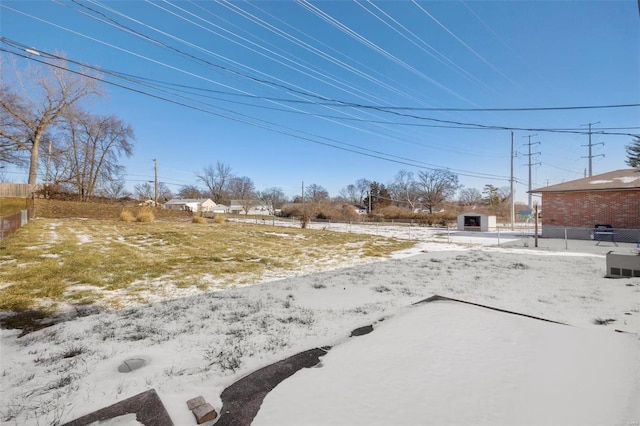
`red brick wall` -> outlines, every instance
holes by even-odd
[[[640,228],[640,189],[638,190],[615,191],[572,192],[558,193],[542,193],[542,225],[584,227],[592,227],[596,224],[610,224],[615,228]]]

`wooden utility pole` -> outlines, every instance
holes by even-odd
[[[515,227],[514,220],[515,222],[515,205],[514,182],[514,134],[511,130],[511,164],[510,187],[510,204],[511,204],[510,208],[511,230],[514,231]]]
[[[154,194],[154,207],[157,207],[158,203],[158,179],[157,160],[153,158],[154,164],[155,179],[154,181],[155,185]]]

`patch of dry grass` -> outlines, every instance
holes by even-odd
[[[52,311],[64,304],[85,305],[96,303],[109,307],[117,307],[169,297],[178,297],[181,289],[204,291],[260,281],[265,277],[284,276],[346,264],[361,263],[388,256],[393,252],[413,246],[412,242],[369,235],[236,223],[222,223],[215,226],[193,226],[187,222],[159,222],[145,223],[120,221],[63,219],[37,219],[24,226],[11,238],[0,244],[0,310],[46,309]]]
[[[192,219],[192,223],[197,224],[206,224],[208,223],[207,219],[201,216],[194,216]]]
[[[154,211],[148,208],[145,208],[138,212],[136,219],[138,222],[142,222],[149,223],[154,222],[155,218]]]
[[[5,197],[0,199],[0,217],[3,217],[18,213],[22,210],[29,208],[31,206],[28,199],[22,198]]]
[[[121,221],[126,222],[132,222],[135,220],[135,216],[134,213],[128,210],[123,210],[120,215],[120,217]]]

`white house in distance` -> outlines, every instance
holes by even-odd
[[[228,209],[226,206],[218,205],[210,199],[172,199],[164,204],[165,209],[177,210],[181,210],[195,212],[205,212],[226,213]]]
[[[257,200],[249,200],[245,201],[241,200],[232,200],[229,207],[229,212],[233,214],[237,214],[258,215],[270,215],[269,209],[267,205],[261,201]],[[249,209],[245,213],[245,207]]]
[[[496,220],[496,216],[490,216],[474,212],[469,212],[458,215],[457,220],[457,226],[458,230],[483,232],[494,231],[497,229]]]

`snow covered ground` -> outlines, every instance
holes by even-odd
[[[436,424],[576,424],[632,424],[640,420],[636,403],[640,398],[640,339],[640,282],[639,278],[606,279],[604,253],[610,250],[629,252],[633,246],[605,247],[589,242],[540,240],[540,249],[533,249],[533,238],[507,233],[496,235],[478,235],[401,227],[394,231],[380,227],[373,232],[387,232],[417,241],[415,248],[388,260],[284,279],[79,318],[18,338],[18,330],[2,330],[0,380],[0,420],[9,425],[38,425],[63,423],[152,388],[156,390],[176,425],[196,425],[185,401],[200,394],[220,411],[220,393],[238,379],[266,365],[313,347],[334,347],[322,360],[322,367],[300,371],[270,392],[255,420],[255,424],[358,424]],[[565,326],[449,302],[408,306],[436,294],[570,324]],[[118,373],[119,364],[130,358],[144,359],[147,365],[130,373]],[[374,323],[373,333],[349,339],[352,329]],[[137,424],[129,417],[116,424]],[[353,225],[345,232],[359,232]]]

